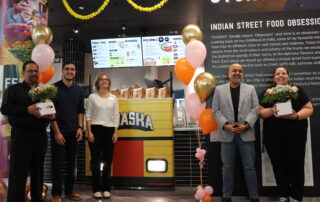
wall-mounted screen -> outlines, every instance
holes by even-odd
[[[180,59],[184,57],[185,57],[185,46],[181,35],[171,35],[167,36],[160,36],[142,37],[143,60],[144,66],[153,66],[174,65]]]
[[[142,59],[141,37],[132,37],[130,38],[121,38],[105,39],[101,39],[91,40],[93,63],[94,68],[99,68],[120,67],[124,67],[143,66]]]

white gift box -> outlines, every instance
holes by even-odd
[[[42,116],[44,115],[55,114],[56,112],[53,102],[41,102],[37,104],[36,103],[36,107],[37,107],[39,112]]]
[[[278,103],[274,104],[276,105],[276,109],[280,111],[277,112],[277,115],[281,116],[282,115],[288,115],[293,113],[291,101],[286,101],[288,102]]]

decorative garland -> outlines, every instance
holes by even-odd
[[[108,4],[109,4],[110,0],[105,0],[101,6],[98,10],[90,14],[86,15],[81,15],[75,12],[70,6],[67,1],[68,0],[62,0],[63,3],[67,11],[74,17],[78,19],[85,20],[87,20],[93,18],[102,12]],[[138,10],[142,12],[151,12],[156,10],[159,9],[165,5],[169,0],[163,0],[159,3],[151,7],[143,7],[137,4],[131,0],[127,0],[127,1],[133,8]]]
[[[151,7],[143,7],[138,5],[134,2],[132,1],[134,0],[127,0],[128,3],[134,8],[142,12],[151,12],[155,10],[159,9],[164,6],[164,4],[168,2],[170,0],[163,0],[159,3]]]
[[[105,0],[101,6],[98,10],[90,14],[86,15],[81,15],[75,12],[69,5],[67,1],[68,0],[62,0],[63,3],[67,11],[74,17],[78,19],[85,20],[87,20],[93,18],[102,12],[108,4],[109,4],[110,0]]]

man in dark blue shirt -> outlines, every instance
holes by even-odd
[[[43,175],[43,169],[45,153],[47,149],[47,135],[46,128],[49,123],[48,119],[52,119],[55,115],[49,115],[41,116],[37,108],[35,103],[28,94],[29,90],[38,86],[39,66],[33,61],[24,62],[22,69],[23,71],[24,81],[20,83],[12,85],[5,91],[1,109],[1,113],[8,116],[9,122],[12,127],[11,132],[10,170],[9,175],[9,182],[7,202],[21,202],[25,201],[25,193],[27,176],[30,174],[31,180],[31,196],[32,200],[37,202],[42,201]]]
[[[56,120],[51,123],[52,128],[51,129],[52,167],[52,180],[53,186],[52,188],[53,202],[61,202],[62,184],[62,168],[64,156],[66,160],[66,179],[64,188],[66,198],[73,200],[82,200],[82,197],[78,194],[74,192],[73,187],[75,180],[76,155],[77,151],[77,142],[81,140],[83,135],[82,131],[83,129],[84,101],[83,91],[81,87],[73,82],[74,80],[76,72],[76,68],[74,64],[69,62],[65,62],[62,68],[62,79],[54,84],[58,89],[57,97],[54,101],[56,112]]]

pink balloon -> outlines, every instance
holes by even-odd
[[[185,57],[189,63],[190,64],[195,68],[199,67],[202,63],[203,64],[206,57],[207,51],[205,46],[201,41],[197,40],[193,40],[187,44],[185,50],[186,57]]]
[[[185,100],[185,106],[187,111],[191,118],[195,120],[199,120],[199,118],[201,114],[205,109],[206,103],[201,103],[199,98],[196,93],[192,93],[188,95],[187,96]]]
[[[37,47],[36,45],[32,51],[32,60],[36,62],[38,64],[40,73],[41,72],[44,72],[53,64],[54,60],[54,52],[52,48],[49,45],[45,44],[38,44]]]
[[[186,87],[184,93],[185,93],[185,97],[186,97],[190,94],[192,93],[196,93],[194,87],[194,81],[197,76],[202,73],[205,72],[204,67],[199,67],[195,69],[195,72],[193,77]]]
[[[201,149],[200,153],[201,152],[204,156],[206,154],[206,150],[205,149]]]
[[[210,195],[213,194],[213,188],[211,186],[207,186],[204,188],[205,192],[206,195]]]
[[[204,155],[201,153],[196,153],[195,156],[198,160],[203,161],[204,159]]]
[[[202,157],[202,154],[200,153],[196,153],[195,156],[198,160],[199,159]]]
[[[201,188],[197,190],[196,194],[196,198],[198,199],[202,199],[205,195],[206,193],[204,189],[202,188]]]
[[[201,148],[197,148],[196,151],[198,153],[202,152],[201,151]]]

